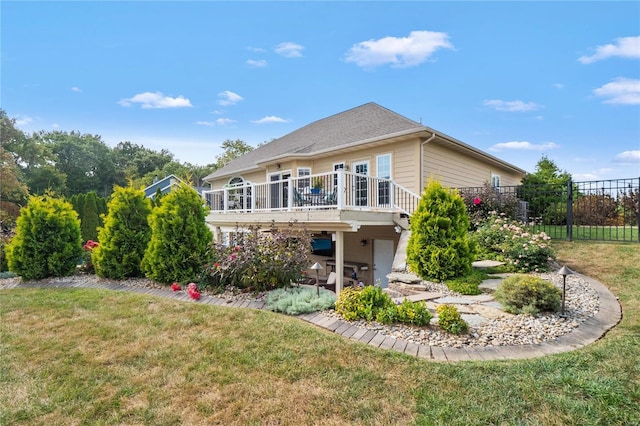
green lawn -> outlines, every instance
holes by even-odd
[[[440,364],[359,344],[290,317],[269,312],[218,307],[191,302],[187,303],[135,294],[84,289],[0,290],[0,425],[135,424],[162,425],[197,424],[433,424],[452,425],[521,424],[542,425],[640,425],[640,244],[555,243],[561,263],[601,280],[620,298],[624,313],[622,322],[601,340],[581,350],[532,360]]]
[[[627,225],[625,226],[572,226],[572,240],[577,241],[583,240],[592,241],[606,241],[629,242],[640,242],[638,234],[638,227]],[[555,240],[566,240],[567,234],[567,227],[559,225],[537,225],[530,227],[531,231],[535,233],[543,231]]]

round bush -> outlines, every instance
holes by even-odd
[[[535,315],[544,311],[559,311],[561,307],[561,290],[554,286],[551,282],[532,276],[519,274],[511,276],[503,280],[496,290],[494,294],[495,299],[503,305],[506,311],[514,314],[518,314],[522,313],[531,315]]]
[[[437,307],[438,321],[438,325],[443,329],[453,334],[457,334],[466,333],[468,330],[468,323],[463,320],[457,308],[454,305],[444,304]]]

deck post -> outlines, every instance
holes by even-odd
[[[336,296],[338,296],[343,289],[344,277],[344,231],[336,231],[336,243],[335,247],[336,261]]]
[[[344,169],[341,169],[336,172],[337,174],[337,210],[343,210],[345,206],[346,202],[346,175]]]

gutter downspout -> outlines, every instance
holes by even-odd
[[[420,185],[419,192],[417,193],[421,194],[424,189],[424,146],[435,138],[436,135],[435,130],[430,137],[425,141],[421,143],[420,150]]]

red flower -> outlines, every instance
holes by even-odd
[[[197,290],[197,285],[193,282],[188,284],[188,289],[187,291],[191,298],[192,298],[195,300],[199,300],[201,295],[200,294]]]
[[[172,282],[171,288],[174,292],[177,291],[181,290],[181,286],[176,282],[174,282],[173,284]]]
[[[220,268],[220,264],[219,262],[215,262],[214,265],[214,266],[216,269]]]
[[[475,205],[479,205],[481,203],[481,199],[479,197],[475,197],[473,200],[473,204]]]
[[[236,254],[234,253],[232,254],[231,254],[229,259],[231,260],[235,260],[236,258]]]
[[[240,250],[240,246],[235,245],[233,250],[235,251],[239,251]]]

